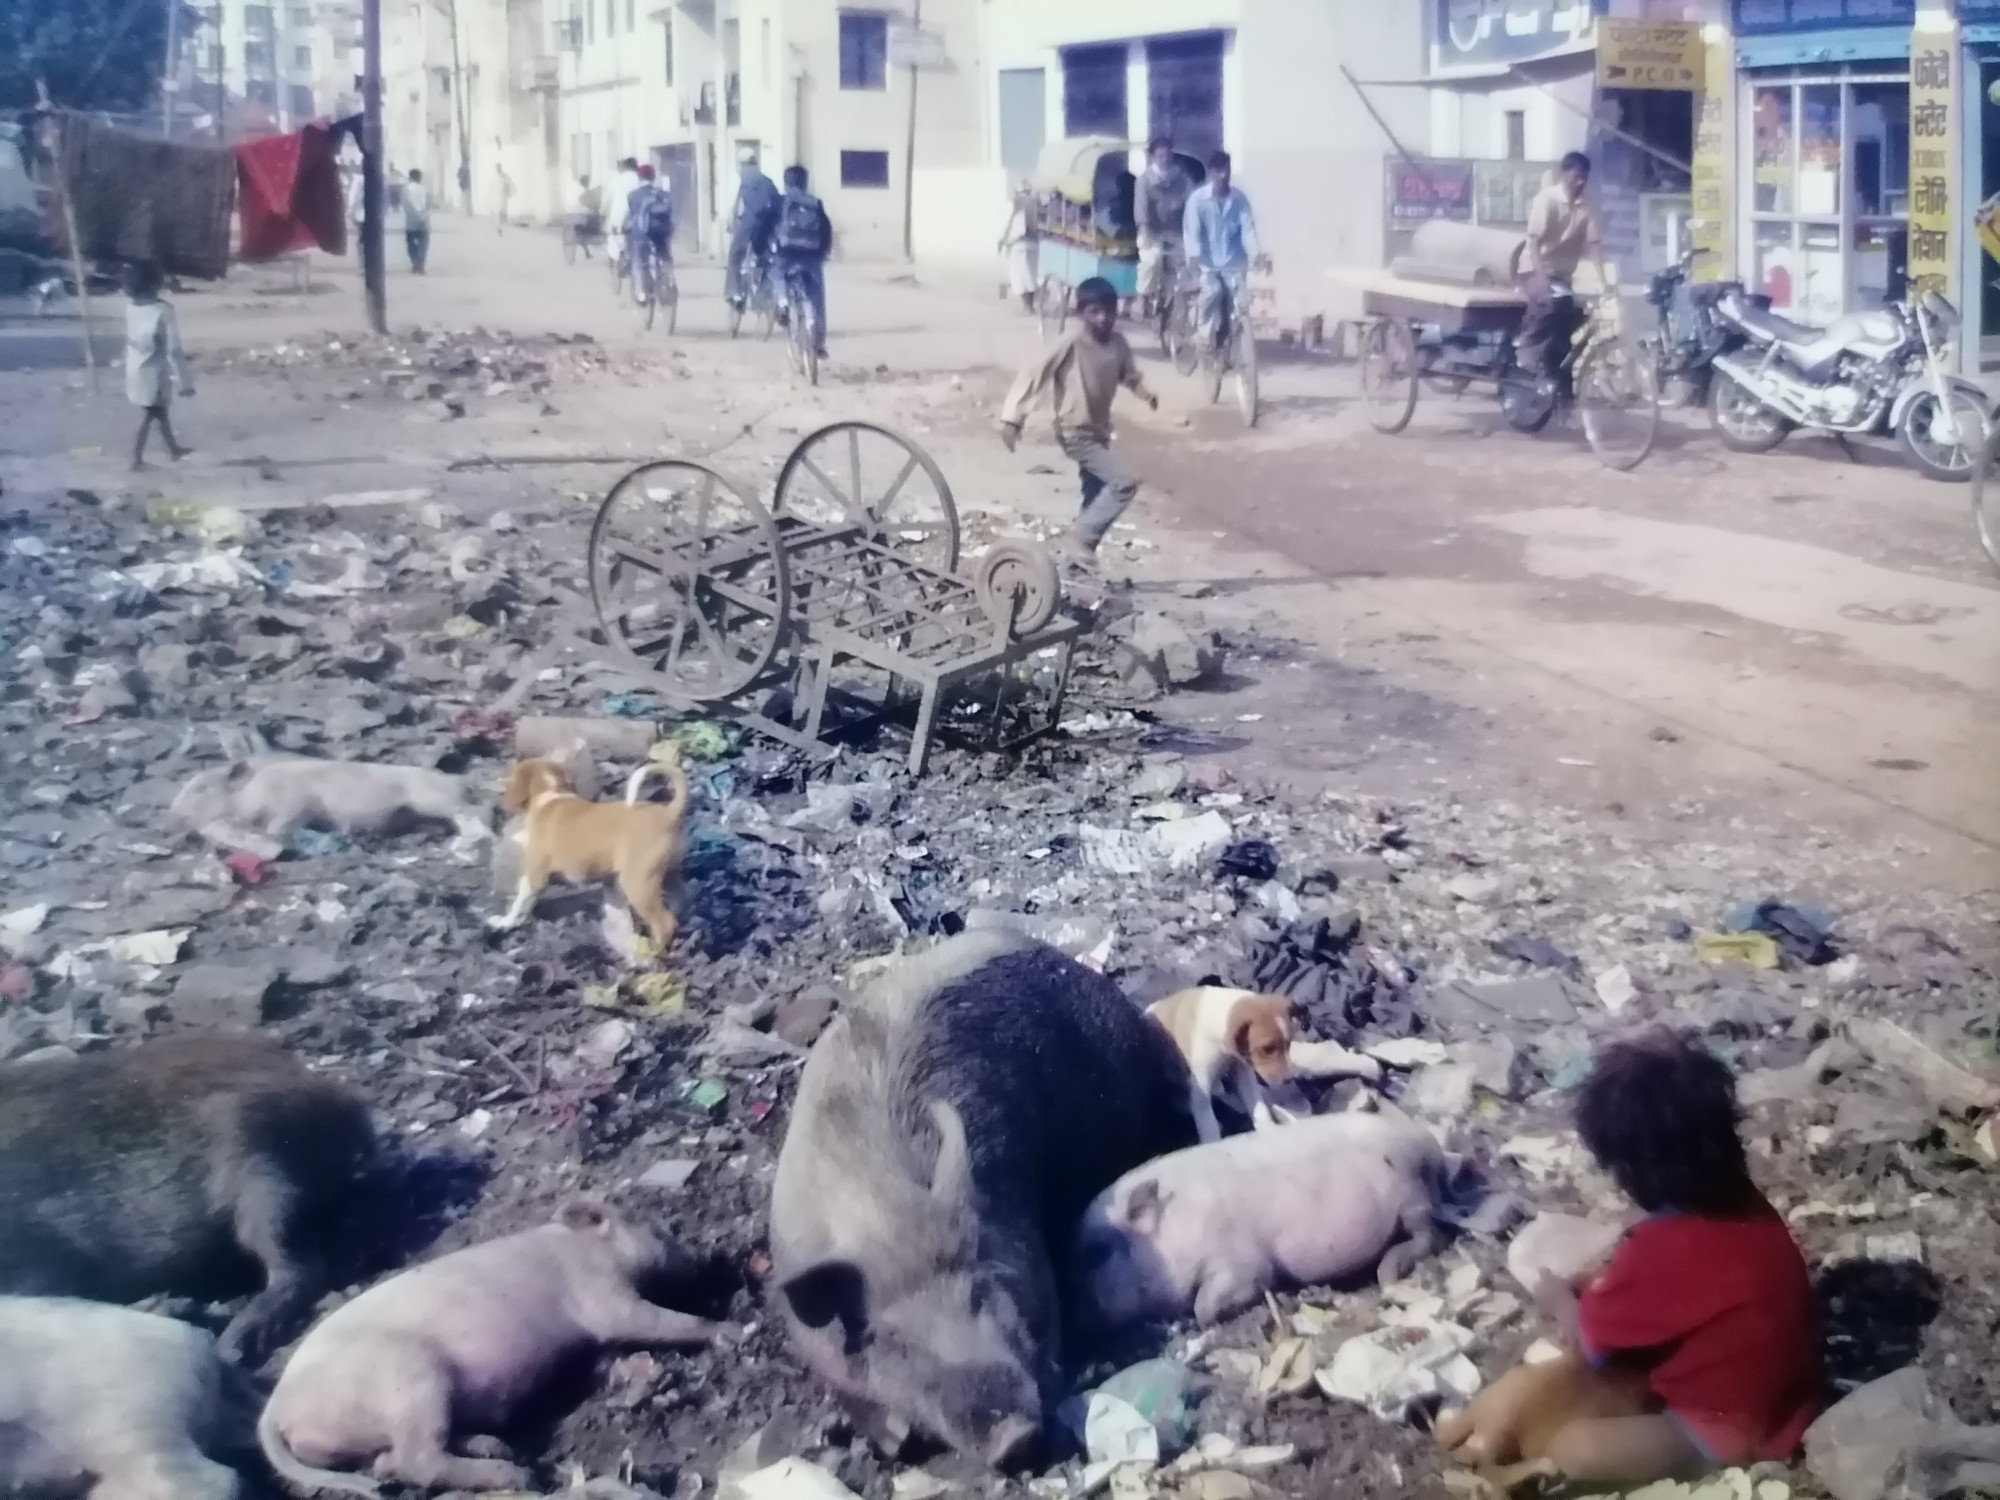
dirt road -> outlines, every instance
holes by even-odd
[[[1302,651],[1241,673],[1226,697],[1177,703],[1174,716],[1244,741],[1238,754],[1278,771],[1393,790],[1447,779],[1469,794],[1524,797],[1671,826],[1686,819],[1782,840],[1813,828],[1888,869],[1982,889],[2000,872],[2000,790],[1986,749],[2000,683],[2000,590],[1982,566],[1960,489],[1919,480],[1884,451],[1849,456],[1810,440],[1758,459],[1724,453],[1696,414],[1674,417],[1655,457],[1629,476],[1601,469],[1572,430],[1526,439],[1500,427],[1488,399],[1425,397],[1409,431],[1387,438],[1366,426],[1348,369],[1322,360],[1268,363],[1268,418],[1253,434],[1155,361],[1165,412],[1126,411],[1128,447],[1149,488],[1114,540],[1112,570],[1147,590],[1205,593],[1212,620],[1297,641]],[[794,389],[779,346],[725,337],[715,268],[687,267],[679,332],[648,338],[611,294],[600,262],[563,267],[552,238],[445,223],[428,278],[392,277],[392,325],[588,335],[630,367],[584,394],[490,402],[447,421],[418,402],[391,421],[301,379],[360,328],[352,269],[316,265],[307,291],[284,269],[256,271],[180,303],[204,387],[183,421],[201,454],[139,489],[261,506],[418,487],[476,512],[555,486],[599,493],[613,466],[453,473],[446,465],[494,453],[711,453],[738,473],[766,478],[792,439],[826,417],[865,415],[907,426],[939,455],[965,509],[1059,521],[1074,503],[1071,480],[1052,447],[1002,453],[985,424],[1005,372],[1036,347],[1034,327],[985,288],[920,283],[881,268],[836,268],[832,286],[833,364],[820,391]],[[129,420],[111,376],[95,402],[52,370],[52,323],[11,319],[0,325],[0,386],[12,411],[5,476],[11,494],[59,486],[130,487],[113,460]]]

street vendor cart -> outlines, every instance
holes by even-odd
[[[1130,169],[1131,143],[1112,136],[1063,139],[1044,146],[1033,180],[1040,277],[1036,306],[1045,335],[1063,328],[1079,285],[1092,277],[1108,280],[1123,300],[1138,295],[1138,254],[1134,203],[1135,179]]]
[[[1438,223],[1420,228],[1410,254],[1383,270],[1336,269],[1328,274],[1360,294],[1364,315],[1359,344],[1359,370],[1365,411],[1378,431],[1398,434],[1412,421],[1420,387],[1456,397],[1476,382],[1496,389],[1503,418],[1518,432],[1541,432],[1564,406],[1574,404],[1589,446],[1601,462],[1614,469],[1631,470],[1650,453],[1660,425],[1656,373],[1644,348],[1621,333],[1616,287],[1576,286],[1583,317],[1556,361],[1554,388],[1518,362],[1515,351],[1527,304],[1514,275],[1514,252],[1471,237],[1500,235],[1518,246],[1519,236]]]

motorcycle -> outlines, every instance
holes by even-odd
[[[1717,304],[1728,294],[1746,295],[1740,282],[1726,281],[1695,283],[1690,279],[1695,260],[1712,252],[1691,248],[1683,252],[1676,263],[1655,273],[1649,280],[1645,301],[1656,311],[1657,331],[1644,340],[1655,361],[1656,383],[1664,406],[1689,407],[1708,404],[1711,368],[1716,355],[1728,348],[1736,336],[1717,316]],[[1770,299],[1750,294],[1751,303],[1767,308]]]
[[[1739,452],[1764,452],[1776,447],[1795,426],[1842,435],[1896,435],[1910,461],[1928,478],[1950,482],[1967,480],[1992,426],[1989,399],[1977,384],[1946,372],[1960,319],[1952,305],[1934,292],[1919,291],[1880,310],[1847,315],[1822,328],[1797,323],[1759,307],[1737,289],[1719,298],[1715,315],[1731,335],[1731,347],[1713,358],[1709,395],[1710,421],[1726,445]]]

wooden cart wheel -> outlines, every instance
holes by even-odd
[[[1016,540],[998,542],[976,563],[972,581],[982,609],[995,623],[1006,625],[1015,638],[1023,638],[1045,627],[1054,617],[1062,597],[1056,560],[1046,549],[1030,541]]]
[[[866,525],[878,541],[940,573],[955,573],[959,562],[960,524],[951,488],[933,458],[911,439],[887,427],[864,421],[841,421],[826,426],[804,437],[787,459],[777,478],[772,507],[778,516],[796,516],[818,526]]]
[[[791,593],[788,568],[776,522],[764,506],[704,465],[671,459],[642,465],[621,478],[605,499],[592,526],[587,553],[592,602],[610,643],[633,663],[662,678],[665,689],[685,701],[717,703],[743,691],[760,678],[787,641]]]
[[[1363,398],[1371,424],[1379,431],[1389,434],[1400,432],[1411,421],[1417,397],[1418,369],[1414,341],[1408,324],[1398,318],[1377,317],[1363,331],[1360,362],[1360,376]]]

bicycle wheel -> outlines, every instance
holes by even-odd
[[[578,249],[577,231],[570,227],[565,227],[562,236],[562,253],[566,265],[573,265],[577,257]]]
[[[795,337],[800,341],[803,372],[809,385],[815,387],[819,384],[820,362],[818,350],[820,335],[816,317],[810,307],[802,299],[796,303],[793,318]]]
[[[727,314],[727,327],[729,336],[733,339],[739,336],[744,318],[744,308],[740,301],[735,298],[726,298]]]
[[[1234,369],[1237,403],[1247,427],[1255,427],[1259,414],[1259,396],[1256,342],[1251,325],[1247,319],[1238,325],[1235,336]]]
[[[658,295],[664,306],[666,323],[665,332],[671,336],[677,331],[678,291],[677,281],[670,265],[665,271]]]
[[[1655,361],[1645,352],[1616,339],[1588,345],[1574,370],[1575,397],[1587,442],[1600,461],[1616,471],[1631,470],[1647,457],[1658,435],[1660,407]]]
[[[1377,318],[1369,323],[1362,334],[1359,372],[1364,404],[1371,424],[1380,432],[1391,434],[1402,431],[1412,418],[1418,394],[1418,367],[1413,338],[1408,324],[1399,319]]]
[[[629,271],[629,263],[627,251],[622,249],[608,256],[610,272],[613,283],[614,296],[623,296]]]
[[[1044,338],[1061,331],[1067,320],[1069,288],[1051,275],[1043,279],[1038,288],[1036,305],[1039,327]]]
[[[758,320],[759,336],[768,339],[776,327],[779,309],[776,296],[766,287],[758,296],[753,310]]]
[[[1995,425],[1975,459],[1969,478],[1971,503],[1979,540],[1991,563],[2000,570],[2000,499],[1993,470],[1996,459],[2000,459],[2000,425]]]

